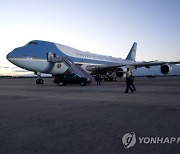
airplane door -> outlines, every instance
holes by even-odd
[[[51,62],[54,57],[56,57],[56,54],[52,52],[48,52],[47,55],[47,61],[50,62]]]

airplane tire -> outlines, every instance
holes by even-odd
[[[86,82],[85,81],[81,81],[81,86],[85,86],[86,84]]]
[[[43,84],[44,82],[44,80],[42,79],[37,79],[36,82],[36,84]]]
[[[42,79],[40,79],[40,84],[43,84],[44,82],[44,80]]]
[[[61,81],[60,83],[59,81],[59,86],[65,86],[65,83]]]

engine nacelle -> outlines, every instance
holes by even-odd
[[[161,66],[160,69],[161,73],[163,74],[167,74],[171,72],[172,68],[172,66],[168,64],[165,64]]]
[[[121,72],[124,71],[126,71],[128,69],[125,67],[120,67],[115,70],[116,77],[120,78],[124,78],[125,77],[125,73]]]

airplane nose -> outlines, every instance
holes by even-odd
[[[9,52],[6,57],[8,59],[11,57]]]
[[[8,53],[6,57],[8,61],[15,65],[19,66],[19,60],[16,58],[18,58],[17,54],[18,56],[17,52],[18,54],[17,50],[14,49],[12,52]]]
[[[13,56],[12,52],[11,52],[7,54],[6,58],[10,61],[11,58],[13,58]]]

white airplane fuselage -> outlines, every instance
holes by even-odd
[[[91,65],[104,65],[125,64],[131,64],[135,62],[132,60],[126,60],[119,58],[115,58],[111,56],[106,56],[94,54],[89,52],[85,52],[66,46],[55,43],[44,41],[40,41],[36,40],[30,42],[24,46],[15,49],[7,55],[7,59],[11,62],[17,66],[30,71],[51,74],[63,74],[68,68],[65,64],[61,62],[53,63],[47,61],[47,54],[50,52],[54,53],[57,56],[55,57],[68,56],[74,63],[79,64],[85,69],[86,66]]]

